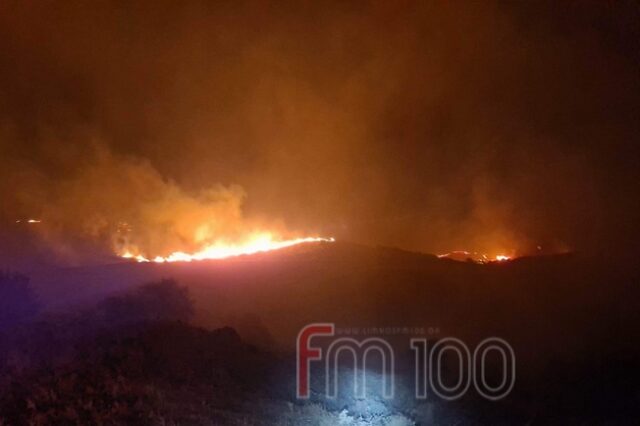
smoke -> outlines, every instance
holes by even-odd
[[[637,4],[621,2],[616,4],[537,2],[532,5],[492,2],[476,3],[382,2],[328,4],[297,2],[275,6],[254,2],[139,2],[134,5],[103,2],[57,4],[9,1],[0,6],[0,93],[1,215],[7,224],[17,217],[40,215],[48,221],[46,236],[60,248],[62,240],[93,239],[109,249],[122,243],[117,229],[130,227],[137,246],[152,251],[188,249],[196,233],[221,233],[231,239],[243,229],[264,225],[358,241],[435,252],[458,249],[527,251],[537,246],[595,250],[636,244],[638,200],[636,188],[639,91]]]
[[[275,220],[267,222],[256,217],[249,219],[241,210],[246,195],[242,188],[236,185],[225,186],[218,184],[192,191],[185,190],[174,181],[164,178],[147,160],[110,153],[102,144],[95,144],[93,149],[77,164],[72,173],[51,183],[43,182],[37,186],[47,186],[47,192],[27,209],[42,222],[34,229],[63,259],[71,260],[79,256],[78,249],[82,244],[99,243],[101,247],[120,253],[143,254],[147,256],[165,255],[176,251],[193,252],[215,242],[240,243],[251,233],[267,229],[277,235],[287,235],[284,227]]]

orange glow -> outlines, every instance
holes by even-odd
[[[41,220],[37,219],[19,219],[14,222],[16,223],[23,223],[34,224],[41,223]]]
[[[139,262],[153,262],[157,263],[174,262],[188,262],[202,260],[222,259],[236,256],[252,254],[280,249],[306,243],[319,242],[334,242],[335,238],[309,237],[281,240],[275,237],[271,233],[265,232],[255,234],[242,243],[230,243],[218,242],[207,245],[202,249],[194,253],[187,253],[179,251],[173,252],[165,256],[157,256],[152,258],[148,258],[143,255],[130,250],[126,250],[120,254],[122,258],[133,259]]]
[[[484,253],[475,252],[471,252],[463,250],[458,250],[447,253],[438,255],[439,258],[443,258],[448,259],[459,261],[471,261],[482,264],[493,262],[502,262],[512,260],[513,256],[506,255],[502,254],[495,255],[495,256]]]

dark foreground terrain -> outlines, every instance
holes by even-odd
[[[640,419],[636,407],[639,401],[640,362],[638,268],[631,259],[586,257],[572,255],[526,258],[500,264],[478,265],[396,250],[335,243],[221,261],[166,265],[121,263],[91,268],[32,270],[30,286],[37,297],[37,308],[31,304],[5,321],[1,342],[0,416],[5,424],[274,424],[291,425],[616,424],[634,424]],[[387,401],[374,391],[361,401],[342,393],[336,401],[324,398],[320,381],[313,381],[310,401],[295,400],[295,338],[301,327],[312,322],[333,322],[338,327],[423,327],[433,340],[455,336],[472,346],[486,337],[499,336],[513,345],[517,361],[517,379],[513,391],[501,401],[488,401],[472,391],[456,401],[444,401],[431,394],[425,402],[412,398],[412,357],[403,335],[393,338],[399,352],[396,396]],[[347,383],[353,372],[347,367],[339,377]],[[15,277],[4,275],[3,286],[17,282]]]

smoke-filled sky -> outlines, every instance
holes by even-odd
[[[188,247],[197,222],[207,221],[207,232],[233,235],[258,225],[288,230],[293,234],[334,236],[341,239],[433,252],[461,249],[526,251],[539,245],[555,250],[595,251],[637,246],[640,163],[640,7],[635,1],[533,2],[366,2],[110,1],[64,2],[7,0],[0,3],[0,207],[3,226],[10,227],[17,218],[36,217],[43,219],[41,234],[49,244],[68,250],[79,240],[113,245],[114,231],[124,222],[134,226],[141,244],[152,250],[167,250],[170,243]]]

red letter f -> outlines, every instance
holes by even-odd
[[[316,323],[305,326],[299,333],[297,339],[297,396],[300,400],[309,398],[309,391],[310,387],[309,380],[309,369],[311,360],[320,360],[322,356],[322,349],[310,347],[310,339],[314,336],[333,336],[335,328],[334,324],[328,323]]]

